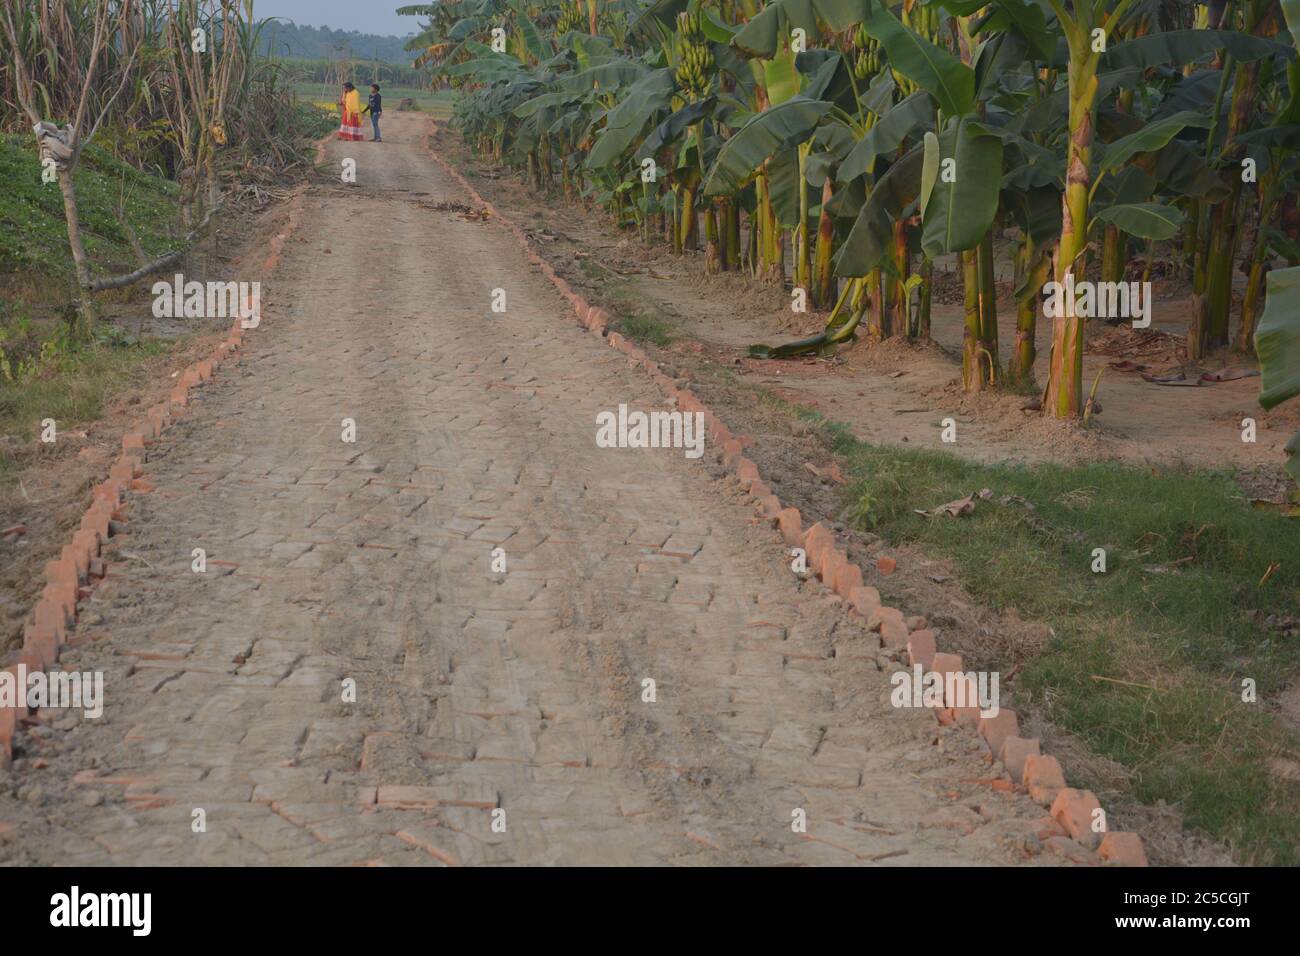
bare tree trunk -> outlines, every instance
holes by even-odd
[[[81,333],[88,335],[93,328],[95,320],[92,297],[89,290],[91,279],[89,262],[80,230],[80,222],[71,169],[59,168],[57,174],[63,200],[69,244],[73,259],[77,286],[75,296],[81,319]]]

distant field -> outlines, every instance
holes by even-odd
[[[443,119],[450,118],[455,92],[448,90],[433,91],[405,86],[390,86],[381,84],[385,107],[394,111],[402,98],[411,97],[416,101],[417,108],[432,115],[436,118]],[[312,81],[305,81],[293,84],[293,90],[303,101],[315,103],[330,108],[336,103],[338,91],[334,86]],[[363,105],[367,90],[364,82],[360,85],[363,95]]]

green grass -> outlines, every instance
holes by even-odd
[[[176,342],[149,337],[139,342],[121,335],[102,334],[96,342],[79,347],[66,345],[61,335],[32,327],[29,323],[9,319],[0,324],[0,344],[11,357],[17,352],[15,339],[21,336],[35,337],[46,346],[46,356],[27,373],[7,377],[0,371],[0,435],[12,435],[28,441],[37,437],[42,419],[52,418],[62,430],[100,418],[105,402],[111,395],[145,380],[145,360],[169,352]],[[0,449],[0,486],[8,485],[14,474],[23,464]]]
[[[136,170],[93,145],[88,146],[73,177],[86,250],[95,269],[104,273],[138,264],[118,209],[125,209],[125,221],[133,228],[142,247],[149,256],[161,255],[177,245],[170,227],[176,220],[177,186],[160,177]],[[39,156],[31,136],[0,136],[0,178],[7,186],[0,193],[0,278],[20,278],[36,275],[67,285],[73,278],[61,193],[57,183],[42,183]]]
[[[451,115],[453,102],[456,94],[451,90],[432,90],[403,86],[394,86],[381,83],[381,92],[384,100],[385,112],[395,112],[401,100],[408,97],[415,99],[417,109],[430,114],[439,119],[448,119]],[[293,91],[301,100],[316,103],[335,103],[340,91],[335,86],[311,81],[300,81],[292,85]],[[369,90],[366,81],[358,81],[364,107]]]
[[[620,319],[614,325],[614,329],[625,337],[638,342],[649,342],[659,347],[665,347],[674,340],[674,332],[672,326],[665,321],[641,314]]]
[[[1300,844],[1300,784],[1279,779],[1269,771],[1272,757],[1297,758],[1297,736],[1266,702],[1300,675],[1300,641],[1266,622],[1269,616],[1300,618],[1300,522],[1252,508],[1227,473],[1142,468],[1112,463],[1020,466],[976,464],[944,452],[867,445],[811,412],[799,413],[822,424],[855,480],[846,503],[856,521],[891,543],[914,543],[931,556],[952,559],[969,591],[993,609],[1016,608],[1023,617],[1049,624],[1056,634],[1044,649],[1025,658],[1017,686],[1056,723],[1133,772],[1134,796],[1142,802],[1166,801],[1181,808],[1186,824],[1203,828],[1228,845],[1246,862],[1295,865]],[[915,514],[987,487],[994,492],[969,517],[931,519]],[[1242,702],[1242,678],[1255,680],[1260,703]],[[1106,549],[1106,574],[1092,573],[1094,548]],[[1000,502],[1003,495],[1019,495],[1034,506]],[[1281,565],[1261,583],[1273,561]]]

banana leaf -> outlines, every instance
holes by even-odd
[[[606,114],[606,125],[587,157],[586,166],[592,170],[602,169],[614,163],[639,140],[645,127],[669,107],[675,84],[671,69],[663,68],[652,72],[633,83],[624,99]]]
[[[971,249],[982,240],[997,212],[1002,174],[1003,145],[1000,139],[990,134],[969,115],[953,119],[939,135],[940,157],[939,175],[929,198],[923,222],[922,247],[927,257],[934,259],[945,253]],[[955,181],[946,181],[944,163],[952,159],[950,166],[955,175]]]
[[[1093,220],[1114,225],[1125,233],[1143,239],[1168,240],[1178,234],[1183,225],[1184,219],[1183,213],[1176,208],[1156,203],[1131,203],[1113,205],[1096,212]]]
[[[1261,389],[1258,399],[1261,406],[1268,409],[1300,394],[1300,267],[1293,267],[1268,272],[1265,307],[1256,330],[1254,343],[1261,370]],[[1285,446],[1289,456],[1286,467],[1296,481],[1300,480],[1300,432]]]
[[[704,195],[726,195],[734,192],[749,179],[762,163],[783,147],[807,140],[832,108],[832,103],[795,97],[756,115],[722,146],[704,184]]]
[[[841,277],[864,277],[878,266],[892,248],[893,238],[893,223],[902,215],[905,208],[917,199],[920,190],[924,155],[923,146],[917,145],[891,166],[874,185],[866,202],[860,211],[848,236],[835,256],[836,274]]]
[[[1293,53],[1286,45],[1233,30],[1202,30],[1190,29],[1158,32],[1113,45],[1102,54],[1102,63],[1107,70],[1134,67],[1145,69],[1166,65],[1183,66],[1211,57],[1220,49],[1227,50],[1238,61],[1248,62],[1279,54]]]
[[[972,69],[950,54],[907,28],[884,7],[880,6],[872,9],[871,15],[863,24],[867,33],[881,42],[887,52],[890,66],[934,96],[946,116],[959,116],[967,113],[974,107],[975,75]]]
[[[840,182],[846,182],[872,171],[876,157],[892,154],[916,127],[922,125],[932,125],[934,121],[934,102],[926,91],[917,91],[909,96],[887,111],[857,144],[841,164],[838,177]]]

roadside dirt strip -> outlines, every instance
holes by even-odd
[[[663,863],[1039,865],[1141,859],[1136,837],[1091,832],[1088,795],[1066,789],[1054,761],[1014,744],[1015,716],[994,718],[890,706],[890,676],[914,658],[939,671],[961,665],[936,653],[923,623],[877,605],[819,525],[806,530],[771,497],[737,439],[709,415],[705,456],[692,460],[678,448],[597,448],[601,412],[704,409],[623,341],[579,329],[569,311],[600,332],[604,315],[558,293],[543,262],[521,250],[494,217],[457,212],[464,182],[429,159],[426,118],[394,113],[385,143],[329,143],[328,162],[356,159],[359,186],[310,189],[275,274],[261,274],[263,322],[247,341],[223,345],[219,370],[197,368],[96,493],[95,522],[72,550],[75,626],[34,623],[25,662],[106,675],[103,716],[39,711],[0,730],[0,863],[312,864]],[[790,544],[802,546],[830,588],[790,571]],[[66,611],[69,581],[62,565],[46,594]],[[504,290],[505,312],[493,312],[494,290]]]

